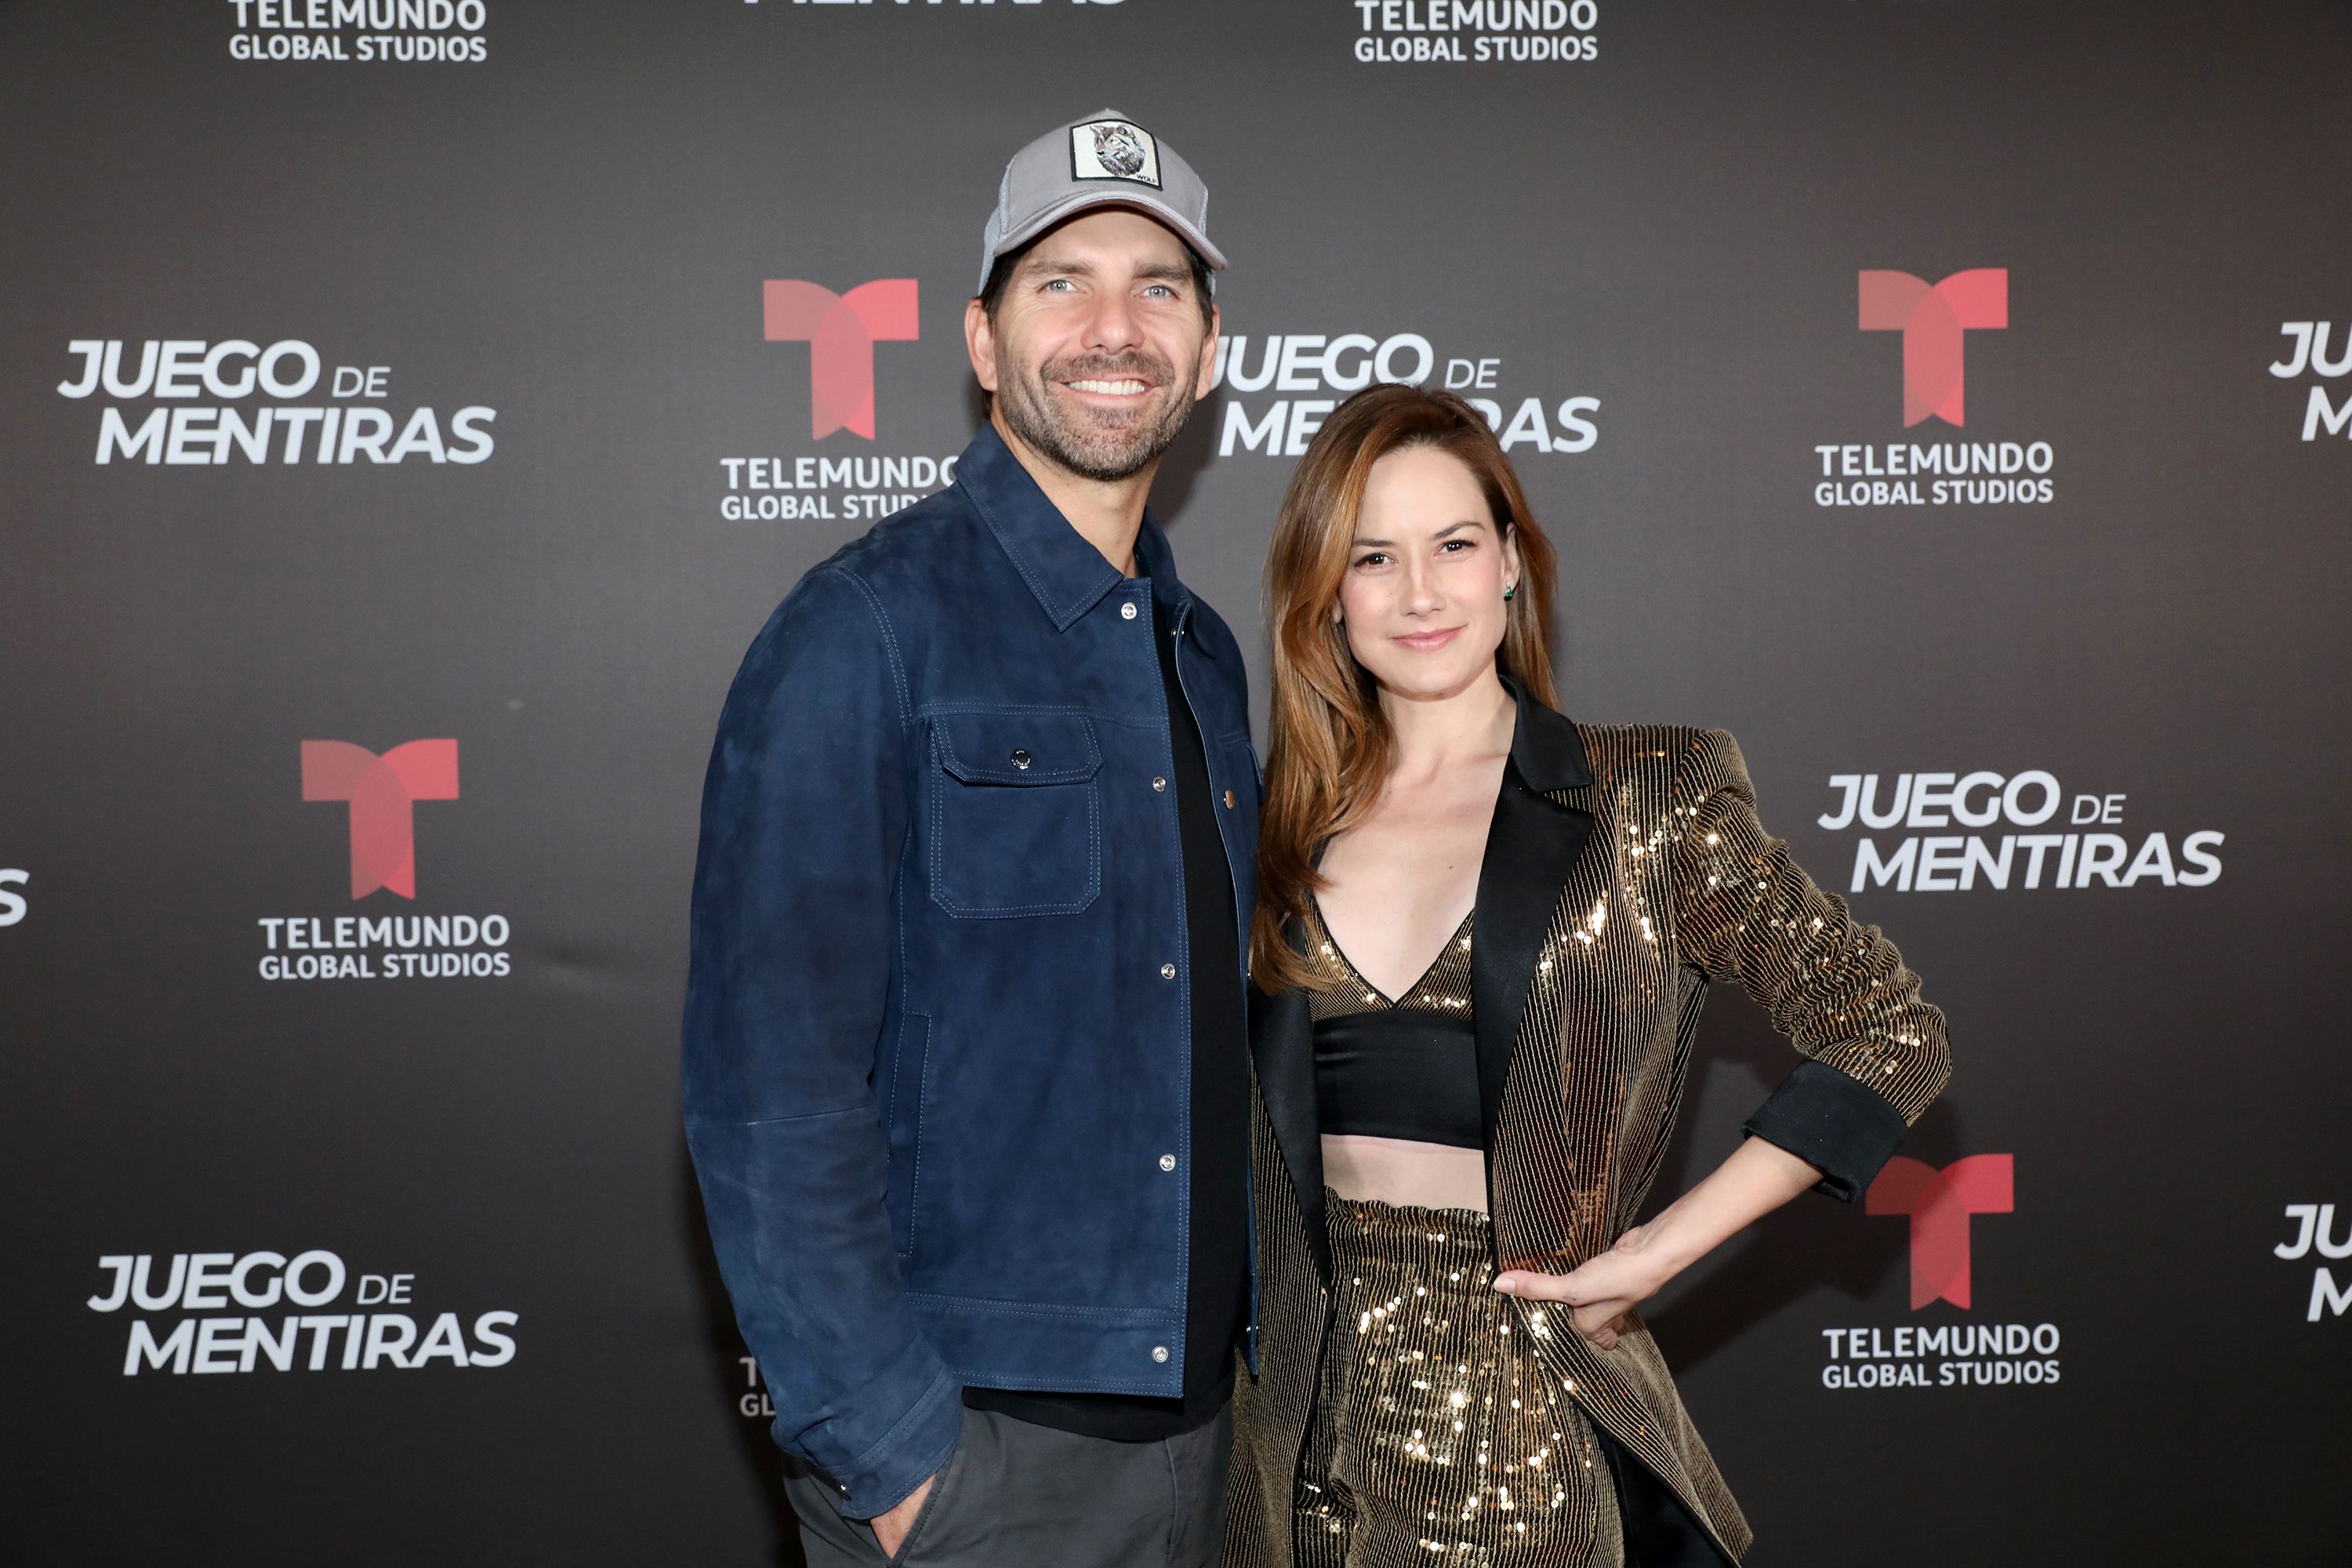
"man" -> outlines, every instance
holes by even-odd
[[[1013,158],[985,230],[981,291],[965,310],[969,359],[992,408],[947,489],[904,510],[807,574],[754,641],[726,703],[709,773],[695,892],[683,1078],[688,1133],[721,1269],[778,1413],[773,1435],[806,1468],[787,1481],[812,1564],[1202,1564],[1219,1552],[1234,1359],[1252,1321],[1243,942],[1253,897],[1257,788],[1240,651],[1221,619],[1185,590],[1145,501],[1161,454],[1212,380],[1217,335],[1202,184],[1171,147],[1108,110],[1041,137]]]

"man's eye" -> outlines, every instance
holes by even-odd
[[[1042,287],[1047,290],[1067,290],[1075,286],[1070,279],[1058,278],[1046,280]]]
[[[1173,298],[1173,291],[1169,286],[1163,284],[1148,286],[1146,290],[1147,294],[1150,294],[1165,297]]]

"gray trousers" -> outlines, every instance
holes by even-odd
[[[787,1475],[786,1489],[800,1522],[803,1549],[810,1568],[1205,1568],[1222,1557],[1226,1475],[1232,1438],[1231,1405],[1196,1430],[1158,1442],[1115,1442],[1039,1426],[994,1411],[964,1409],[961,1438],[896,1557],[885,1557],[867,1522],[845,1517],[836,1489],[821,1478],[799,1470]]]

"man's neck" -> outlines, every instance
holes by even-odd
[[[1157,458],[1124,479],[1099,480],[1075,474],[1045,456],[1013,432],[997,407],[991,410],[991,423],[1004,445],[1070,525],[1126,577],[1137,576],[1135,549],[1152,480],[1160,462]]]

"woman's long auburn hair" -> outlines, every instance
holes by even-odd
[[[1370,676],[1352,657],[1345,630],[1332,619],[1350,556],[1368,475],[1380,458],[1423,447],[1448,452],[1469,468],[1484,493],[1499,531],[1515,542],[1520,567],[1498,655],[1499,668],[1546,706],[1557,707],[1549,651],[1555,568],[1554,552],[1530,514],[1522,488],[1493,430],[1476,410],[1453,393],[1388,384],[1352,395],[1323,424],[1290,480],[1270,542],[1266,575],[1273,672],[1269,742],[1249,961],[1254,982],[1268,994],[1307,982],[1310,971],[1286,934],[1288,922],[1306,914],[1309,897],[1324,881],[1313,864],[1318,846],[1360,821],[1376,801],[1393,763],[1393,741]]]

